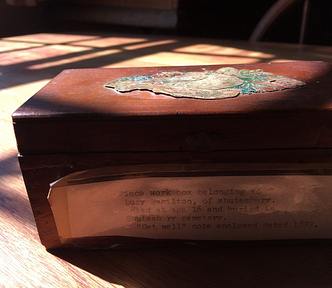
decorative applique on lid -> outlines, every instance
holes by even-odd
[[[246,94],[268,92],[278,91],[286,89],[291,89],[305,85],[304,82],[294,79],[265,72],[260,69],[254,70],[248,70],[244,69],[240,70],[230,67],[226,67],[214,71],[206,70],[198,72],[165,71],[150,75],[142,75],[131,77],[125,77],[116,79],[105,84],[105,87],[114,89],[120,92],[129,92],[135,90],[148,90],[158,94],[164,94],[178,98],[214,99],[229,98],[238,96],[242,94]]]

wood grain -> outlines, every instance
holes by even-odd
[[[294,245],[266,245],[214,247],[199,247],[190,245],[183,247],[165,247],[119,251],[90,250],[86,251],[63,250],[47,252],[40,241],[17,160],[17,149],[11,121],[11,113],[59,72],[65,68],[132,66],[189,65],[229,63],[250,63],[264,61],[295,60],[320,60],[331,61],[331,47],[316,47],[274,44],[256,44],[200,39],[177,39],[175,44],[153,45],[157,40],[151,36],[144,44],[150,44],[136,50],[123,50],[111,57],[106,52],[111,50],[113,46],[122,47],[120,41],[129,37],[125,35],[117,35],[117,40],[111,35],[85,35],[75,34],[69,35],[46,34],[42,35],[29,35],[1,40],[7,52],[0,54],[0,62],[7,61],[1,68],[0,115],[0,241],[0,287],[160,287],[330,287],[332,282],[332,249],[330,244],[306,243]],[[92,46],[90,52],[83,52],[79,55],[72,48],[71,40],[76,42],[94,38],[104,41],[103,55],[95,54],[96,50]],[[58,55],[47,56],[45,45],[46,40],[51,47],[53,43],[62,43],[62,48],[68,47],[67,55],[59,50]],[[327,159],[329,152],[325,153],[317,153],[318,160]],[[31,43],[40,44],[44,49],[31,48]],[[125,154],[114,161],[128,159]],[[27,48],[16,48],[19,42]],[[265,155],[260,155],[262,162]],[[58,163],[64,159],[58,158]],[[28,55],[39,56],[33,58]]]

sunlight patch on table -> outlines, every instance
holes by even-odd
[[[161,65],[172,65],[176,66],[187,65],[196,65],[217,64],[235,64],[256,63],[260,61],[260,58],[242,57],[219,56],[205,55],[201,55],[181,53],[164,52],[160,52],[137,58],[138,61],[145,62],[153,63]]]
[[[184,47],[174,49],[175,52],[190,53],[204,54],[230,56],[239,56],[244,57],[261,58],[265,59],[268,58],[272,58],[276,55],[261,52],[243,49],[232,47],[223,46],[206,44],[194,44],[196,45],[192,45]]]
[[[63,59],[55,61],[46,62],[44,63],[27,66],[26,69],[31,70],[45,69],[46,68],[59,66],[66,65],[70,65],[76,62],[78,62],[86,60],[92,60],[90,59],[106,56],[117,53],[121,52],[121,50],[117,49],[113,49],[109,50],[105,50],[97,52],[82,55]]]
[[[91,50],[91,48],[85,47],[79,47],[64,45],[49,45],[51,46],[46,46],[17,51],[9,52],[0,56],[0,63],[5,66],[20,64],[27,62],[38,61],[43,60],[48,61],[48,59],[58,57],[65,56],[69,54],[83,52]]]
[[[43,44],[37,43],[30,43],[20,42],[8,41],[0,39],[0,52],[14,51],[17,50],[26,49],[34,47],[38,47],[43,46]]]
[[[14,36],[3,38],[4,40],[13,41],[18,41],[31,42],[49,44],[58,44],[71,42],[78,41],[97,39],[98,39],[102,36],[89,35],[71,34],[46,33],[38,33],[36,34],[30,34],[26,35]]]
[[[159,46],[163,45],[172,44],[177,42],[177,40],[172,39],[168,39],[166,40],[154,41],[150,41],[145,43],[133,45],[127,46],[123,48],[126,50],[134,50],[147,48]]]
[[[146,38],[142,38],[122,37],[108,37],[104,38],[96,39],[84,41],[80,41],[73,43],[68,43],[71,45],[76,45],[89,47],[100,48],[106,48],[114,46],[131,44],[133,43],[142,42],[146,42],[147,40]]]

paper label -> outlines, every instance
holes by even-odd
[[[223,240],[258,240],[332,238],[332,175],[276,175],[274,176],[211,176],[189,177],[150,177],[116,180],[66,186],[66,199],[68,207],[68,218],[70,229],[62,229],[58,226],[59,233],[61,238],[70,238],[94,236],[124,236],[160,239]],[[52,193],[51,198],[55,199],[57,193]],[[52,207],[55,218],[57,211]]]

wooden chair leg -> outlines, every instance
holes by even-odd
[[[300,35],[299,44],[303,44],[304,42],[305,33],[306,29],[308,16],[309,12],[309,0],[305,0],[304,6],[303,9],[302,19]]]
[[[265,33],[279,16],[300,0],[280,0],[273,5],[271,7],[265,14],[261,19],[255,28],[249,39],[249,41],[254,42],[261,41],[262,38]]]

